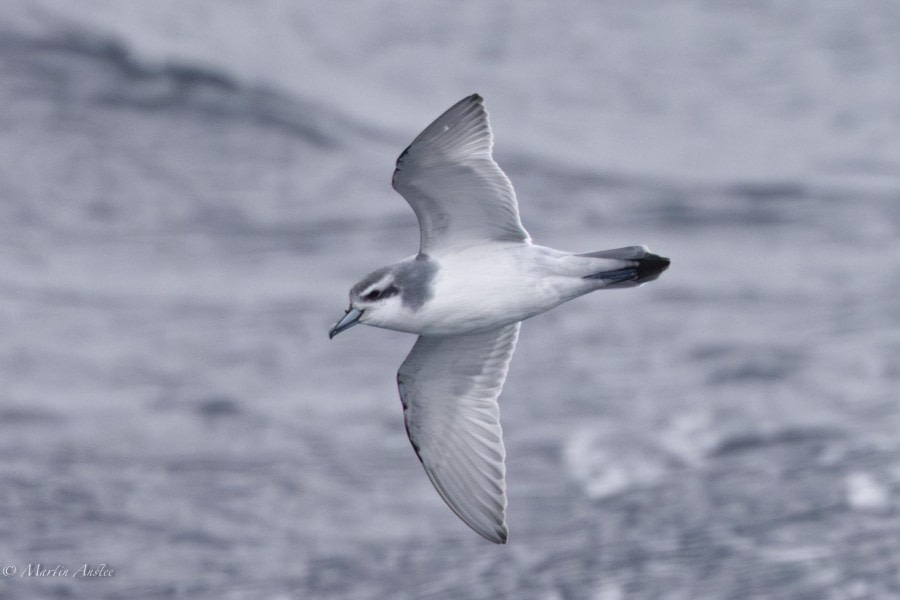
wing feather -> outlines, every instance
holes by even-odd
[[[460,336],[423,336],[419,338],[398,372],[398,382],[408,436],[433,485],[451,509],[465,522],[483,537],[496,543],[503,543],[507,540],[504,450],[498,400],[518,336],[519,327],[518,323],[493,330]]]
[[[393,177],[393,186],[408,202],[416,213],[420,228],[420,253],[439,254],[443,251],[491,241],[530,243],[530,238],[520,220],[516,198],[511,182],[492,158],[493,139],[482,97],[476,94],[462,100],[448,110],[424,130],[399,157]]]

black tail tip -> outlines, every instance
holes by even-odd
[[[636,275],[635,282],[640,283],[655,280],[669,267],[671,262],[669,258],[649,253],[648,253],[638,260],[638,265],[636,268]]]

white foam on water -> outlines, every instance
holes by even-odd
[[[849,506],[857,510],[874,511],[881,511],[887,509],[890,505],[890,493],[886,486],[870,473],[861,471],[849,473],[845,478],[846,496]]]
[[[564,460],[568,471],[575,480],[579,482],[588,496],[593,499],[603,499],[619,495],[635,489],[650,487],[660,483],[680,466],[680,459],[663,448],[650,442],[637,432],[627,432],[608,422],[599,422],[573,432],[567,441],[564,451]]]

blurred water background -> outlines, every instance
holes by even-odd
[[[833,599],[900,597],[900,71],[900,5],[896,1],[682,2],[381,2],[6,0],[0,9],[0,562],[18,571],[0,580],[2,598],[509,598],[614,600],[760,598]],[[426,124],[457,100],[475,91],[485,95],[496,137],[495,156],[517,187],[524,223],[538,243],[581,252],[641,243],[674,260],[669,272],[651,286],[587,296],[525,323],[501,404],[508,455],[510,544],[495,548],[457,521],[433,490],[406,439],[393,375],[414,340],[400,333],[359,327],[329,343],[326,332],[345,307],[347,290],[362,274],[417,251],[414,214],[388,184],[396,155]],[[36,564],[76,571],[86,563],[115,569],[112,577],[20,576]]]

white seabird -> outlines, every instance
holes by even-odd
[[[507,542],[504,450],[498,401],[518,335],[520,322],[574,298],[599,289],[633,287],[657,278],[669,265],[669,259],[651,253],[642,245],[583,254],[573,254],[533,244],[520,220],[515,193],[509,180],[492,157],[493,139],[482,97],[476,94],[459,101],[424,130],[398,158],[392,185],[414,209],[420,228],[420,253],[367,275],[350,290],[350,307],[330,331],[330,338],[358,323],[417,334],[418,339],[396,376],[409,438],[433,485],[450,508],[477,533],[496,544]]]

